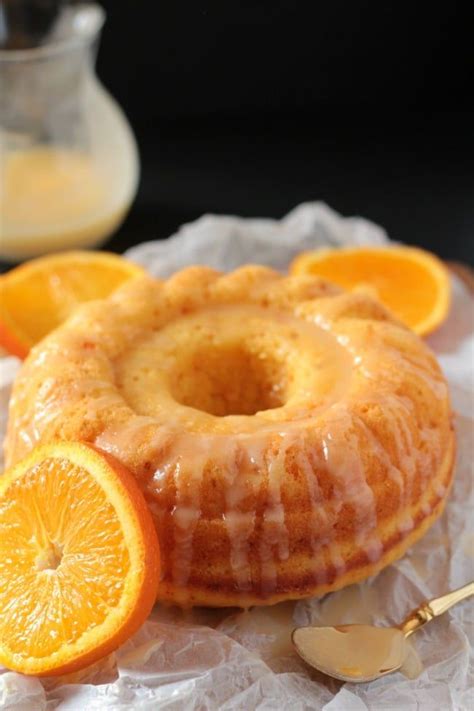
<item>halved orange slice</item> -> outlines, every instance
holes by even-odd
[[[25,357],[32,346],[65,320],[79,304],[85,301],[106,297],[126,280],[145,273],[141,267],[115,254],[104,252],[82,251],[71,251],[37,258],[11,270],[0,278],[0,345],[13,354],[21,358]]]
[[[114,650],[139,628],[150,612],[156,598],[159,579],[159,546],[151,515],[135,479],[122,465],[86,444],[62,442],[38,447],[23,461],[0,477],[0,663],[10,669],[27,674],[56,675],[77,670],[91,664]]]
[[[320,276],[346,289],[364,291],[379,299],[396,316],[419,335],[425,335],[436,329],[445,319],[449,310],[451,289],[448,271],[436,256],[419,248],[399,246],[389,247],[366,247],[316,250],[298,255],[290,266],[290,273],[295,274],[312,274]]]

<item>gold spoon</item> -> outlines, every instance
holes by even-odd
[[[408,655],[410,649],[407,638],[426,623],[439,616],[459,602],[474,594],[474,581],[452,592],[423,603],[416,609],[397,627],[378,627],[370,625],[349,624],[331,627],[317,626],[308,626],[297,628],[292,633],[293,644],[302,659],[317,670],[340,680],[354,682],[368,682],[400,669]]]

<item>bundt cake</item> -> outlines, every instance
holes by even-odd
[[[286,277],[263,267],[247,266],[225,275],[204,267],[191,267],[162,282],[145,277],[130,281],[109,298],[83,305],[69,320],[32,350],[16,380],[10,406],[6,451],[8,465],[14,464],[38,443],[60,439],[88,441],[122,461],[137,477],[157,524],[164,566],[159,598],[184,605],[248,606],[324,593],[370,576],[397,558],[424,533],[442,511],[451,482],[455,447],[447,385],[433,354],[422,341],[367,295],[346,292],[312,275]]]

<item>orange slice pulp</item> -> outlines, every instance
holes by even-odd
[[[419,335],[426,335],[436,329],[446,318],[450,304],[450,283],[448,271],[436,256],[422,249],[402,246],[391,247],[367,247],[332,249],[324,249],[303,253],[297,256],[290,266],[290,273],[295,274],[312,274],[320,276],[346,289],[364,291],[377,298],[396,316]]]
[[[0,344],[9,352],[21,358],[25,357],[32,346],[65,320],[79,304],[85,301],[106,297],[126,280],[144,274],[144,270],[137,265],[115,254],[104,252],[82,251],[71,251],[37,258],[11,270],[0,278]]]
[[[28,674],[55,675],[78,670],[109,654],[133,634],[146,619],[156,599],[159,577],[159,547],[150,512],[134,478],[122,465],[86,444],[63,442],[38,447],[23,461],[0,477],[0,663],[10,669]]]

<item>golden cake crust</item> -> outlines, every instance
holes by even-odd
[[[285,277],[264,267],[248,266],[226,275],[204,267],[191,267],[162,282],[147,278],[134,279],[106,300],[83,305],[70,320],[33,349],[14,384],[5,449],[8,465],[14,464],[37,443],[58,439],[90,441],[125,464],[137,477],[154,516],[162,547],[163,569],[160,598],[181,604],[240,605],[262,604],[327,592],[367,577],[403,554],[441,513],[450,487],[454,458],[454,440],[447,386],[435,358],[426,345],[367,295],[346,293],[319,278],[308,276]]]

